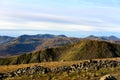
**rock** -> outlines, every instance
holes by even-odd
[[[32,67],[20,68],[14,71],[13,71],[6,73],[6,77],[12,77],[26,75],[31,76],[29,75],[37,74],[41,74],[52,73],[67,72],[69,73],[72,72],[86,71],[89,70],[96,70],[96,71],[102,68],[113,68],[119,66],[120,66],[120,61],[110,60],[91,60],[83,62],[82,62],[78,64],[74,64],[69,66],[62,66],[50,68],[42,66],[38,66],[36,65]],[[107,75],[103,77],[102,76],[101,80],[116,80],[113,76],[109,75]],[[3,74],[0,74],[0,80],[3,76],[4,78]]]
[[[0,80],[3,80],[4,76],[4,73],[0,73]]]
[[[117,80],[115,77],[109,74],[107,75],[106,75],[100,78],[100,80]]]

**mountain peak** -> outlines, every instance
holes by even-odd
[[[59,35],[47,34],[38,34],[36,35],[23,35],[18,38],[50,38],[63,37],[68,37],[64,35]]]
[[[109,37],[109,38],[116,39],[120,39],[117,37],[112,35],[110,36]]]
[[[93,39],[94,41],[94,39],[101,40],[119,40],[119,38],[117,38],[117,37],[112,35],[110,36],[97,36],[91,35],[85,38],[89,39]]]

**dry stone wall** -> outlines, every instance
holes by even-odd
[[[68,72],[68,73],[76,71],[92,70],[98,70],[102,68],[114,68],[118,66],[120,66],[120,61],[114,60],[90,60],[88,61],[82,62],[78,64],[74,64],[70,66],[62,66],[51,68],[40,66],[35,65],[35,66],[32,67],[20,68],[16,70],[6,73],[0,73],[0,80],[1,80],[8,77],[12,77],[26,75],[30,76],[28,75],[39,74],[54,73],[58,73],[62,71],[63,72]]]

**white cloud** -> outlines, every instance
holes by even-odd
[[[102,32],[100,31],[104,32],[102,31],[107,32],[119,32],[120,31],[120,27],[111,27],[113,26],[105,27],[98,27],[94,26],[84,25],[70,24],[62,23],[48,22],[43,22],[41,21],[37,22],[31,21],[33,22],[25,22],[21,24],[21,23],[12,22],[0,21],[0,29],[13,29],[20,30],[18,29],[23,30],[29,30],[27,29],[32,30],[44,30],[59,31],[86,31],[90,32],[88,31],[95,32]],[[2,27],[3,26],[5,27]]]
[[[119,7],[115,7],[111,6],[113,4],[112,2],[113,0],[112,0],[109,2],[111,3],[106,6],[104,5],[109,1],[100,1],[96,2],[95,0],[88,2],[87,1],[89,0],[82,0],[84,6],[82,7],[79,6],[79,2],[75,7],[77,1],[80,1],[78,0],[67,0],[67,2],[71,2],[71,3],[64,3],[64,7],[66,5],[65,9],[60,3],[59,7],[55,8],[51,5],[43,6],[45,4],[43,0],[43,2],[44,4],[39,6],[38,4],[36,5],[37,1],[36,3],[32,3],[32,1],[28,2],[29,1],[24,1],[27,2],[23,4],[22,2],[24,2],[21,0],[17,1],[12,0],[13,2],[10,1],[10,3],[8,2],[4,2],[2,7],[0,7],[0,29],[24,29],[29,30],[27,29],[40,30],[47,30],[66,31],[90,31],[95,32],[95,31],[114,32],[119,32],[120,30],[120,28],[118,27],[120,24],[120,15],[119,17],[120,12]],[[98,5],[93,5],[94,2],[100,5],[96,6]],[[71,6],[70,4],[74,4],[72,2],[75,2],[74,5]],[[50,1],[51,3],[49,4],[55,4]],[[58,1],[54,1],[57,2],[59,5]],[[85,4],[89,4],[88,6]],[[114,0],[116,1],[118,1],[119,0]],[[63,0],[62,0],[63,2],[65,1]],[[101,3],[106,3],[104,4]],[[89,5],[92,4],[91,6]],[[36,0],[38,1],[40,0]],[[68,7],[66,6],[70,6]],[[25,5],[26,4],[28,5]],[[105,6],[102,6],[103,5]],[[91,7],[88,7],[89,6]]]
[[[34,21],[32,22],[41,21],[51,22],[58,23],[64,23],[69,24],[67,23],[72,24],[83,25],[89,23],[103,23],[104,21],[104,20],[99,18],[93,17],[84,17],[86,16],[81,17],[77,16],[78,17],[74,16],[69,16],[63,15],[53,14],[43,13],[29,12],[22,12],[22,13],[18,11],[13,13],[14,12],[8,12],[5,11],[1,12],[1,16],[0,14],[1,19],[0,20],[8,21],[21,22],[25,22]]]
[[[0,28],[1,29],[23,29],[28,30],[26,29],[37,30],[50,30],[65,31],[80,31],[78,30],[83,31],[91,31],[95,28],[91,26],[80,25],[70,24],[66,24],[62,23],[61,25],[61,23],[47,22],[26,22],[21,24],[21,23],[12,22],[0,21],[1,25],[0,23]],[[5,26],[3,27],[1,27],[1,26]]]

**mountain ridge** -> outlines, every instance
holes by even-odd
[[[88,59],[105,58],[111,58],[120,57],[120,46],[119,44],[115,44],[103,41],[89,40],[83,40],[76,43],[65,46],[54,48],[49,48],[42,50],[31,53],[24,54],[12,57],[5,58],[1,58],[0,60],[0,64],[2,65],[17,64],[25,64],[32,63],[41,62],[58,61],[66,61],[81,60]]]
[[[64,46],[70,44],[75,43],[84,39],[95,40],[104,41],[113,43],[118,44],[120,44],[120,39],[114,36],[102,36],[100,37],[92,35],[89,36],[84,38],[80,38],[68,37],[65,35],[61,35],[45,34],[38,34],[34,35],[22,35],[18,37],[14,38],[15,37],[10,37],[10,40],[8,35],[6,39],[4,35],[3,38],[4,44],[3,42],[0,46],[0,56],[4,56],[2,57],[8,56],[17,55],[29,52],[33,52],[38,51],[43,49],[52,48],[58,47],[60,46]],[[2,41],[2,38],[1,39]]]
[[[0,56],[8,56],[21,54],[34,51],[43,49],[55,47],[62,46],[69,44],[74,43],[80,40],[77,38],[68,38],[67,36],[63,35],[57,35],[45,34],[41,34],[43,35],[37,34],[39,35],[23,35],[13,39],[13,40],[10,41],[1,45],[0,46]]]
[[[120,40],[120,38],[117,37],[113,35],[109,36],[97,36],[91,35],[85,38],[88,39],[92,39],[105,40]]]

